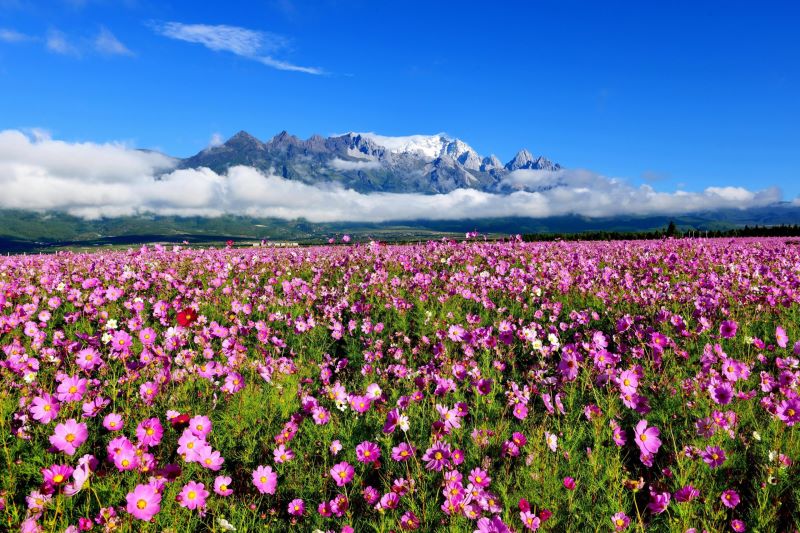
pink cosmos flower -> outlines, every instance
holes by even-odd
[[[371,399],[365,396],[361,396],[353,395],[350,399],[350,405],[352,409],[358,413],[362,414],[366,412],[370,409],[371,405]]]
[[[484,488],[488,487],[491,481],[491,478],[485,470],[479,468],[475,468],[470,472],[468,480],[475,486]]]
[[[737,533],[742,533],[746,531],[746,526],[744,522],[742,520],[738,519],[733,519],[730,524],[731,524],[731,528]]]
[[[274,494],[276,490],[278,477],[276,472],[273,471],[271,467],[259,465],[252,475],[253,482],[257,489],[262,494]]]
[[[726,459],[726,454],[724,450],[716,446],[708,446],[700,455],[705,463],[709,465],[710,468],[714,469],[722,465]]]
[[[295,453],[291,449],[287,448],[282,443],[273,451],[274,461],[278,464],[290,461],[295,458]]]
[[[776,413],[779,419],[786,423],[786,425],[791,427],[800,421],[800,399],[796,398],[784,400],[778,405]]]
[[[660,433],[659,429],[654,426],[648,427],[648,422],[644,419],[639,421],[634,431],[636,444],[638,445],[642,453],[650,455],[656,455],[661,445],[661,441],[659,437]]]
[[[738,324],[734,321],[723,321],[720,326],[719,331],[720,337],[728,339],[735,337],[738,328]]]
[[[156,339],[156,332],[151,328],[145,328],[140,331],[138,336],[140,341],[144,346],[148,347],[153,345]]]
[[[57,388],[56,398],[61,402],[72,402],[81,401],[86,391],[87,384],[87,380],[76,376],[66,376],[61,382]]]
[[[232,481],[231,477],[227,476],[216,476],[214,484],[214,492],[221,496],[228,496],[234,493],[230,488],[231,481]]]
[[[45,492],[50,492],[56,489],[63,487],[68,481],[73,472],[73,468],[68,465],[60,465],[54,464],[46,468],[42,469],[42,474],[45,488]]]
[[[203,467],[213,471],[219,471],[224,463],[224,459],[219,451],[215,450],[210,446],[206,445],[201,447],[197,455],[197,462]]]
[[[776,331],[776,342],[780,348],[786,348],[789,340],[788,336],[784,328],[780,326],[777,326]]]
[[[132,344],[131,337],[127,332],[123,330],[119,330],[114,334],[111,342],[111,346],[114,351],[123,352],[127,352]]]
[[[639,382],[638,375],[634,372],[630,370],[624,370],[620,375],[618,382],[621,393],[626,394],[635,394],[637,391]]]
[[[112,431],[118,431],[122,429],[124,425],[124,420],[119,414],[115,413],[110,413],[105,416],[103,421],[103,425],[107,430]]]
[[[682,503],[690,502],[699,496],[699,492],[696,488],[691,485],[686,485],[675,492],[674,496],[677,502]]]
[[[733,508],[737,506],[740,502],[740,497],[738,493],[734,490],[730,489],[723,491],[720,498],[723,504],[724,505],[729,508]]]
[[[150,483],[145,485],[137,485],[134,490],[126,495],[127,504],[126,511],[135,518],[145,521],[149,521],[160,511],[161,495]]]
[[[574,490],[576,486],[576,482],[575,482],[574,478],[568,476],[563,479],[563,486],[569,490]]]
[[[101,365],[103,361],[99,353],[93,348],[86,348],[80,351],[79,351],[76,357],[76,364],[83,370],[90,371]]]
[[[70,419],[65,422],[57,425],[55,428],[54,435],[50,436],[49,440],[54,447],[70,456],[74,454],[79,447],[88,439],[88,430],[85,423],[79,423],[74,419]]]
[[[337,486],[343,486],[350,482],[353,479],[355,472],[354,468],[347,462],[342,462],[333,466],[330,471],[330,474]]]
[[[206,416],[198,415],[190,419],[188,428],[197,438],[205,439],[212,429],[212,421]]]
[[[398,446],[393,447],[391,457],[396,461],[402,462],[408,460],[415,455],[415,450],[412,446],[405,442],[401,442]]]
[[[40,396],[34,397],[30,410],[33,418],[43,424],[47,424],[56,419],[60,409],[60,405],[54,397],[47,393],[45,393]]]
[[[305,505],[302,499],[297,498],[291,501],[288,506],[288,513],[293,516],[303,516],[305,509]]]
[[[623,512],[618,512],[611,517],[612,524],[617,532],[621,532],[628,528],[630,522],[630,518]]]
[[[401,516],[400,521],[400,528],[405,531],[413,531],[419,529],[420,525],[420,521],[418,517],[411,511],[407,511]]]
[[[671,500],[671,496],[669,492],[654,492],[651,488],[650,496],[650,500],[646,508],[655,514],[659,514],[664,512],[668,506]]]
[[[363,463],[373,463],[379,460],[380,456],[380,448],[376,444],[369,441],[365,441],[356,446],[356,451],[357,459]]]
[[[150,418],[141,422],[137,427],[136,434],[139,444],[146,447],[152,447],[160,444],[163,434],[163,428],[158,418]]]
[[[520,511],[520,518],[522,521],[525,528],[529,530],[534,531],[538,530],[541,526],[541,519],[534,514],[529,511]]]
[[[422,458],[422,460],[427,462],[425,467],[429,470],[433,470],[440,471],[449,464],[451,456],[451,448],[449,444],[440,441],[436,443],[431,447],[427,449]]]
[[[182,507],[192,510],[199,508],[202,509],[205,507],[207,498],[209,493],[205,488],[204,484],[193,481],[190,481],[184,485],[181,491],[176,498],[176,499]]]

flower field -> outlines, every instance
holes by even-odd
[[[800,526],[800,395],[800,244],[779,239],[699,240],[575,243],[486,242],[472,237],[464,242],[441,241],[413,246],[366,244],[287,249],[191,249],[152,247],[127,252],[0,257],[0,530],[47,531],[530,531],[793,531]]]

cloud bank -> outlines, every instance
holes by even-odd
[[[623,215],[671,215],[724,208],[748,208],[768,205],[782,199],[778,188],[753,191],[738,187],[710,187],[701,192],[659,192],[647,185],[635,187],[622,180],[608,178],[585,170],[552,172],[523,170],[510,174],[504,184],[514,192],[503,195],[465,189],[434,195],[382,193],[364,194],[330,184],[314,186],[261,173],[253,168],[238,166],[221,175],[207,169],[175,169],[175,160],[159,153],[136,150],[123,144],[71,143],[55,140],[41,134],[32,138],[16,130],[0,131],[0,208],[62,211],[87,219],[151,213],[165,215],[194,216],[215,216],[230,214],[289,219],[304,218],[314,222],[354,221],[375,222],[422,219],[437,220],[516,216],[539,218],[572,214],[596,217]]]
[[[211,50],[229,52],[239,56],[259,62],[267,66],[280,70],[300,72],[317,75],[325,73],[321,68],[300,66],[274,58],[273,54],[288,47],[288,41],[285,37],[268,32],[251,30],[246,28],[226,25],[187,24],[176,22],[151,22],[151,28],[161,35],[173,39],[202,45]]]

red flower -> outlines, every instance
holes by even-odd
[[[190,326],[197,318],[197,314],[195,310],[191,308],[184,308],[178,313],[176,318],[179,325],[186,327]]]
[[[183,413],[169,419],[170,424],[176,429],[182,429],[187,428],[190,420],[190,415]]]
[[[529,503],[526,499],[522,498],[523,499],[520,499],[518,504],[520,512],[528,512],[530,511],[530,507]]]

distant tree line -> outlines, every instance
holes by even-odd
[[[575,233],[555,233],[525,234],[522,237],[524,241],[553,241],[557,240],[576,241],[632,240],[658,239],[667,237],[684,238],[714,238],[737,237],[789,237],[800,236],[800,225],[796,224],[792,225],[762,226],[757,225],[753,226],[746,225],[743,227],[724,230],[700,230],[689,228],[682,230],[677,227],[674,222],[670,222],[668,226],[660,230],[642,231],[594,231]]]

